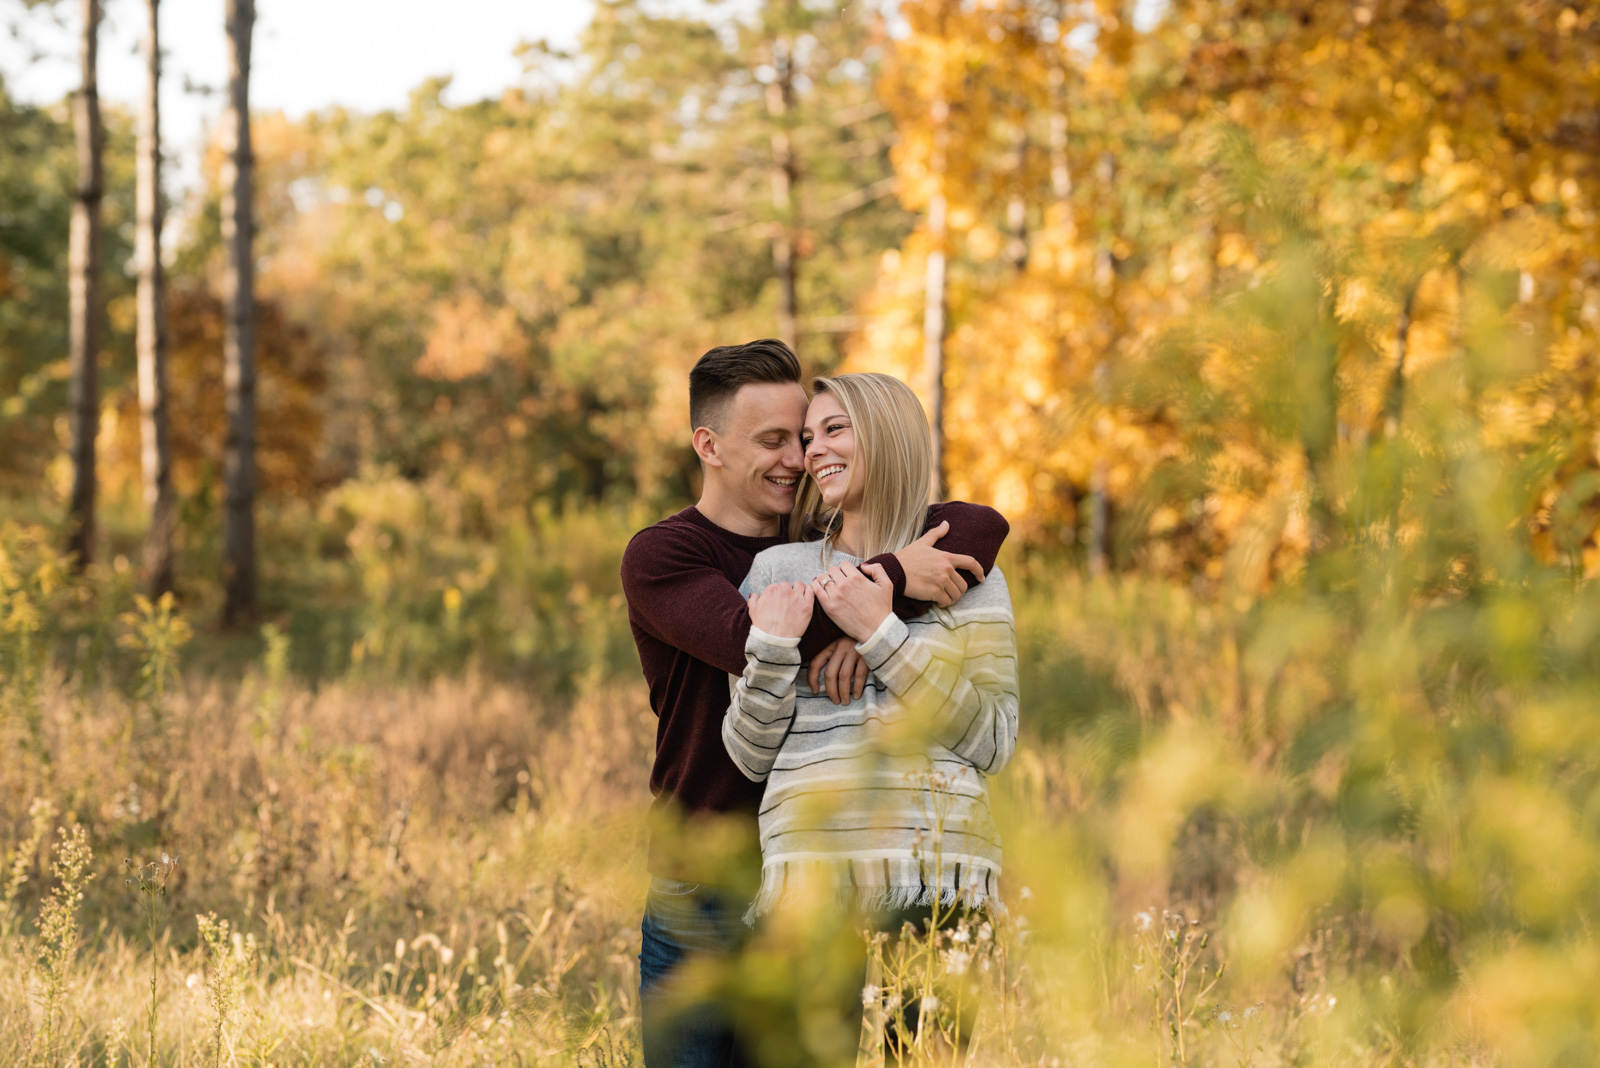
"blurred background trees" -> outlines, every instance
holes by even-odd
[[[884,368],[916,384],[940,427],[949,494],[996,504],[1012,518],[1023,544],[1062,553],[1092,570],[1141,570],[1259,593],[1319,550],[1371,536],[1413,537],[1421,512],[1404,457],[1432,450],[1418,383],[1452,375],[1485,440],[1539,462],[1520,519],[1535,551],[1584,575],[1597,565],[1595,338],[1600,292],[1596,262],[1597,33],[1593,14],[1553,3],[1374,0],[1336,9],[1296,1],[910,0],[895,6],[772,0],[739,14],[607,0],[574,51],[525,44],[526,78],[497,99],[450,107],[432,82],[397,112],[254,116],[257,353],[257,444],[269,571],[312,540],[324,561],[350,560],[345,505],[375,484],[406,484],[451,507],[463,539],[488,547],[508,519],[596,506],[660,514],[694,497],[696,471],[683,441],[684,371],[711,344],[771,334],[792,338],[812,370]],[[74,182],[68,113],[0,102],[0,287],[1,476],[18,515],[64,524],[68,503],[69,385],[89,381],[66,360],[68,271],[65,217]],[[177,587],[204,602],[221,571],[224,484],[245,466],[225,459],[215,393],[228,273],[226,152],[218,141],[176,216],[168,295]],[[139,497],[130,291],[131,118],[107,114],[104,384],[98,419],[105,523],[88,558],[128,555],[151,523]],[[315,594],[275,571],[263,611],[281,612]],[[1502,339],[1490,360],[1472,347],[1481,330]]]

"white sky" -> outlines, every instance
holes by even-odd
[[[522,63],[512,54],[520,42],[545,38],[560,46],[572,46],[592,15],[592,0],[257,0],[251,92],[254,111],[283,110],[294,116],[336,105],[367,111],[404,106],[410,92],[427,78],[448,74],[454,79],[444,99],[454,104],[495,96],[522,77]],[[184,82],[220,90],[226,79],[224,0],[161,0],[161,29],[166,60],[162,96],[164,141],[177,166],[176,185],[191,183],[207,125],[221,110],[221,97],[184,92]],[[78,84],[76,39],[79,5],[75,0],[57,0],[53,10],[26,11],[21,0],[0,0],[0,72],[13,98],[38,104],[58,101]],[[142,95],[141,44],[145,0],[106,0],[100,48],[101,100],[135,109]]]

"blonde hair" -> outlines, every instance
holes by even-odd
[[[855,446],[845,495],[859,481],[861,488],[861,543],[853,547],[863,559],[904,548],[923,534],[927,511],[934,494],[931,435],[923,407],[909,386],[892,376],[875,373],[859,373],[814,379],[814,395],[832,394],[851,421]],[[842,508],[824,509],[820,488],[813,479],[805,478],[797,495],[789,534],[794,541],[824,540],[824,560],[831,551],[831,542],[840,525]]]

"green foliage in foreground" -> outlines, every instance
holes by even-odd
[[[1418,486],[1400,523],[1334,531],[1300,573],[1253,600],[1133,577],[1083,582],[1045,558],[1011,555],[1024,673],[1025,744],[997,787],[1008,835],[1009,955],[984,1000],[978,1047],[986,1060],[1261,1064],[1589,1064],[1600,1052],[1592,908],[1600,882],[1596,645],[1600,592],[1539,561],[1516,523],[1528,467],[1480,448],[1467,415],[1421,400],[1440,445],[1391,442]],[[569,658],[568,700],[475,680],[398,687],[383,677],[426,655],[456,665],[492,642],[496,608],[521,584],[435,565],[449,537],[402,541],[405,530],[450,530],[403,488],[373,491],[398,520],[370,500],[352,503],[352,540],[372,539],[361,619],[370,656],[313,692],[294,680],[296,625],[269,634],[269,656],[239,681],[156,669],[182,638],[157,604],[100,625],[95,592],[66,581],[27,530],[7,527],[0,573],[0,650],[5,666],[0,825],[8,884],[0,1050],[35,1050],[47,1034],[99,1064],[146,1043],[151,968],[158,974],[156,1045],[171,1059],[203,1064],[202,1034],[240,1063],[358,1063],[374,1052],[444,1063],[550,1054],[574,1061],[632,1056],[634,927],[643,885],[639,822],[652,725],[636,684],[605,681],[624,669],[625,617],[606,586],[628,525],[591,516],[548,520],[566,535],[564,586],[548,578],[550,652]],[[100,871],[174,852],[184,857],[153,938],[146,904],[114,876],[87,883],[78,956],[52,956],[40,904],[59,897],[38,828],[84,828]],[[73,656],[98,643],[112,669],[74,678],[50,652],[71,631]],[[235,969],[212,1003],[236,1006],[222,1025],[204,998],[213,966]],[[195,924],[209,913],[231,924],[226,947]],[[504,554],[541,575],[534,550]]]

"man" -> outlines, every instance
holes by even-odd
[[[652,879],[642,925],[641,1000],[646,1068],[683,1068],[741,1063],[743,1056],[730,1023],[710,999],[684,1011],[686,963],[727,958],[745,933],[741,919],[760,876],[755,818],[763,787],[740,774],[722,745],[721,722],[729,700],[729,676],[742,673],[751,618],[738,588],[758,551],[784,542],[785,523],[805,468],[799,435],[807,407],[798,359],[782,341],[767,339],[707,351],[690,373],[690,422],[705,481],[699,503],[636,534],[624,554],[621,574],[632,628],[657,721],[649,866]],[[1009,528],[998,512],[979,506],[948,502],[931,508],[927,535],[898,553],[874,557],[895,584],[897,614],[907,619],[923,614],[931,602],[947,606],[958,597],[991,566]],[[838,627],[819,610],[800,645],[813,690],[824,686],[836,701],[860,693],[868,671]]]

